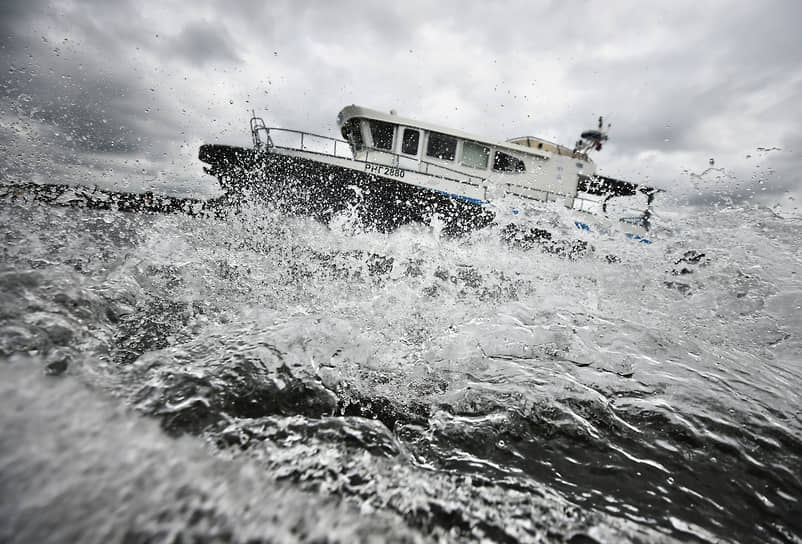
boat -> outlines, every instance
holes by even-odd
[[[399,116],[394,110],[387,113],[355,105],[343,107],[336,118],[341,139],[297,130],[269,126],[254,113],[250,121],[252,148],[208,143],[199,148],[199,159],[206,163],[205,172],[217,178],[223,191],[232,199],[267,199],[286,213],[310,215],[326,223],[342,212],[354,214],[364,226],[386,232],[408,223],[438,221],[445,232],[460,233],[488,226],[508,214],[514,215],[536,203],[558,202],[576,212],[575,226],[586,231],[616,229],[636,240],[648,242],[652,202],[659,189],[599,175],[589,152],[599,151],[609,138],[599,117],[598,128],[583,132],[573,149],[533,136],[524,136],[501,141]],[[610,204],[612,199],[636,197],[641,201],[633,214],[628,203],[616,218]]]

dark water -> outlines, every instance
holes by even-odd
[[[358,231],[344,218],[329,228],[301,218],[286,219],[264,209],[248,210],[228,221],[52,208],[33,203],[0,203],[3,259],[0,268],[0,405],[4,424],[0,451],[0,542],[290,542],[294,541],[784,542],[802,542],[802,271],[802,221],[758,209],[725,209],[713,214],[664,213],[649,245],[576,231],[563,211],[552,209],[537,221],[561,238],[583,237],[594,249],[576,258],[506,246],[492,228],[462,239],[445,239],[423,225],[386,235]]]

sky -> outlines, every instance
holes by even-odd
[[[594,128],[599,114],[610,124],[610,142],[594,158],[601,174],[659,187],[673,204],[696,206],[737,206],[755,204],[798,209],[802,193],[798,167],[802,162],[802,1],[676,1],[672,2],[560,0],[407,2],[255,0],[224,2],[212,0],[1,0],[0,19],[0,180],[80,183],[124,190],[148,190],[201,196],[215,192],[216,180],[204,175],[196,154],[200,143],[251,144],[248,123],[252,109],[270,125],[337,136],[336,113],[352,103],[499,139],[533,134],[571,147],[583,130]]]

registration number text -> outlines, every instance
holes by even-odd
[[[370,173],[375,174],[386,176],[392,176],[402,178],[404,177],[404,170],[396,167],[367,163],[365,166],[365,171]]]

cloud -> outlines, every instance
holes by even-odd
[[[30,154],[102,171],[125,160],[147,165],[142,179],[183,180],[185,187],[203,177],[191,147],[202,141],[248,145],[248,113],[253,108],[271,124],[334,135],[336,113],[344,104],[357,103],[497,138],[534,134],[569,145],[602,114],[612,124],[611,142],[596,159],[605,174],[655,184],[696,203],[721,197],[770,199],[796,190],[799,155],[798,127],[802,121],[802,48],[794,25],[802,16],[802,4],[769,1],[761,4],[683,1],[644,9],[638,2],[538,1],[483,3],[413,1],[390,4],[355,2],[315,3],[247,1],[225,6],[211,0],[168,3],[152,1],[11,1],[0,4],[0,68],[3,74],[1,116],[18,128],[28,123],[36,130],[5,130],[0,146],[30,147]],[[698,181],[689,174],[706,170],[710,157],[730,174],[726,178]],[[757,147],[782,147],[754,166]],[[53,140],[21,141],[22,133],[45,135]]]
[[[202,67],[212,62],[219,62],[236,64],[240,62],[233,45],[234,41],[220,23],[214,24],[204,21],[192,22],[182,29],[180,33],[170,41],[170,49],[175,53],[182,56],[195,66]]]

